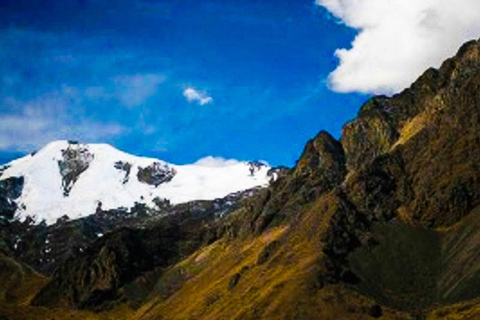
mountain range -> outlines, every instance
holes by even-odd
[[[462,46],[456,56],[445,61],[439,69],[429,69],[404,91],[391,97],[375,96],[362,105],[356,118],[345,125],[339,140],[324,131],[308,141],[294,168],[274,170],[275,178],[266,186],[269,168],[257,164],[251,177],[248,164],[237,164],[245,182],[230,195],[220,194],[201,199],[195,197],[161,202],[155,207],[147,203],[155,196],[169,198],[170,193],[159,193],[181,175],[182,167],[156,161],[133,160],[117,156],[101,162],[113,190],[124,184],[144,187],[149,191],[136,194],[128,201],[137,201],[139,194],[148,200],[127,210],[111,207],[108,198],[89,198],[89,213],[79,213],[80,219],[60,219],[53,223],[36,224],[30,219],[15,219],[13,214],[3,216],[0,236],[0,315],[5,319],[305,319],[480,319],[480,41],[471,41]],[[88,175],[95,162],[103,156],[92,146],[86,153],[83,146],[62,142],[54,156],[45,156],[52,172],[56,172],[55,192],[63,199],[74,195]],[[13,164],[3,171],[1,193],[5,208],[19,206],[14,210],[35,210],[28,204],[27,179],[39,173],[23,163],[35,160],[36,154]],[[132,163],[130,175],[126,174],[126,163]],[[245,191],[238,189],[259,186]]]
[[[229,194],[259,186],[266,186],[275,174],[266,163],[256,162],[242,162],[210,157],[202,159],[192,165],[175,165],[156,159],[135,156],[122,152],[107,144],[84,144],[74,141],[57,141],[49,144],[37,152],[11,162],[0,168],[0,183],[10,188],[6,191],[12,195],[3,201],[14,205],[14,210],[10,214],[25,219],[28,215],[39,222],[45,220],[47,224],[52,224],[65,215],[72,219],[83,217],[95,213],[97,209],[104,210],[133,207],[136,202],[154,208],[161,202],[167,201],[172,204],[184,203],[195,200],[212,200],[225,197]]]

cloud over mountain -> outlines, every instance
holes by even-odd
[[[324,7],[344,24],[359,31],[350,49],[340,48],[334,53],[339,60],[339,66],[329,75],[329,85],[336,92],[352,92],[393,94],[406,87],[428,67],[438,67],[444,59],[454,54],[463,42],[480,37],[480,2],[476,0],[465,0],[459,1],[443,0],[317,0],[317,4]]]

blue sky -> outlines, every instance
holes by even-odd
[[[307,140],[324,128],[339,138],[342,125],[354,117],[361,104],[375,88],[333,91],[329,74],[337,68],[341,57],[334,54],[338,48],[349,48],[362,28],[352,24],[336,9],[309,0],[283,1],[241,1],[219,0],[214,1],[98,0],[3,0],[0,4],[0,162],[37,149],[52,140],[73,139],[88,142],[107,142],[129,153],[157,157],[177,164],[190,163],[209,155],[242,160],[263,159],[274,165],[293,165]]]

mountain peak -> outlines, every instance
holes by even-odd
[[[155,199],[167,199],[173,204],[197,200],[211,200],[223,197],[229,194],[259,186],[266,186],[270,179],[267,166],[257,166],[252,172],[247,162],[210,157],[188,165],[174,165],[158,159],[134,156],[119,150],[108,144],[86,144],[75,141],[60,140],[51,142],[37,152],[11,162],[4,166],[0,179],[5,180],[14,177],[24,177],[24,182],[21,194],[18,198],[9,200],[18,204],[17,214],[21,217],[35,216],[38,221],[44,219],[50,224],[65,215],[76,218],[95,213],[98,206],[104,209],[127,208],[133,207],[137,203],[144,203],[149,206],[155,206]]]

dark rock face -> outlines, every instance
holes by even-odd
[[[8,219],[12,219],[17,209],[17,204],[13,201],[20,197],[23,189],[24,179],[23,177],[11,177],[0,181],[0,218]]]
[[[4,166],[0,166],[0,179],[4,171],[8,169],[10,167],[7,165],[2,165]]]
[[[399,136],[399,134],[389,118],[388,110],[383,109],[374,97],[368,104],[373,104],[372,109],[365,113],[360,117],[354,121],[346,125],[343,129],[341,142],[345,150],[347,161],[347,167],[351,170],[359,169],[360,165],[372,160],[376,157],[387,152]]]
[[[156,187],[165,182],[171,181],[177,172],[172,168],[167,165],[163,165],[155,161],[153,164],[145,168],[138,167],[137,179],[141,182],[153,185]]]
[[[62,150],[62,154],[63,160],[58,161],[59,170],[62,177],[62,187],[64,192],[64,196],[68,196],[73,186],[77,180],[81,173],[88,169],[89,166],[94,157],[93,153],[90,153],[87,147],[76,143],[69,142],[69,145],[67,149]]]
[[[270,177],[270,183],[272,183],[278,179],[282,179],[286,177],[290,172],[290,170],[288,167],[284,166],[277,166],[279,167],[274,167],[268,170],[270,171],[267,172],[267,176]]]
[[[24,177],[11,177],[0,181],[0,193],[6,197],[10,198],[11,199],[16,199],[21,196],[23,188],[24,181]]]
[[[342,145],[329,134],[325,131],[321,131],[314,139],[308,141],[294,171],[293,175],[300,176],[306,176],[313,177],[323,184],[326,189],[330,189],[342,182],[346,173],[345,168],[345,157]]]
[[[131,169],[131,164],[127,162],[117,161],[116,163],[115,161],[114,167],[117,169],[125,172],[125,175],[122,181],[123,184],[125,184],[129,181],[129,177]]]

